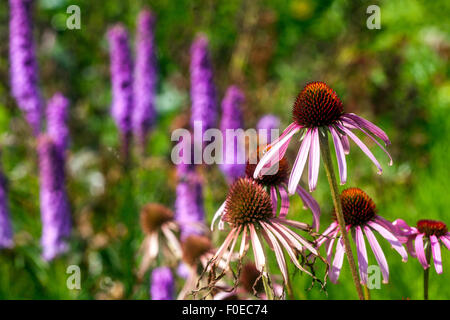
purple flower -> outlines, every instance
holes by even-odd
[[[217,116],[217,110],[216,91],[213,79],[213,73],[212,66],[208,49],[208,41],[206,37],[201,35],[196,38],[191,48],[191,61],[190,65],[191,81],[191,127],[195,129],[195,122],[200,122],[202,135],[208,129],[215,127]],[[200,141],[195,141],[195,145],[202,145]]]
[[[191,159],[186,159],[186,161],[181,161],[177,166],[177,171],[178,183],[176,189],[175,212],[175,219],[181,227],[181,235],[182,241],[192,234],[199,235],[203,233],[203,228],[205,217],[203,198],[203,187],[202,182],[196,171],[196,168]],[[187,150],[188,146],[185,144],[183,150]],[[193,150],[192,145],[191,145],[191,156]],[[181,140],[181,143],[188,143]]]
[[[231,183],[239,177],[243,176],[245,171],[245,148],[244,141],[239,141],[237,136],[234,136],[234,129],[243,129],[243,121],[241,107],[244,102],[245,97],[241,90],[236,86],[230,86],[228,89],[222,102],[222,115],[220,127],[223,137],[223,162],[220,166],[220,168],[226,177],[229,183]],[[226,143],[227,130],[232,130],[234,139],[230,145]]]
[[[174,279],[171,271],[169,267],[160,267],[154,269],[152,273],[151,280],[151,287],[150,292],[152,300],[174,300]]]
[[[2,172],[0,172],[0,248],[11,248],[13,245],[13,235],[12,228],[9,216],[9,209],[7,195],[7,183],[5,178]]]
[[[43,255],[44,259],[49,260],[66,251],[67,247],[65,240],[70,234],[71,228],[71,221],[69,204],[65,188],[64,160],[61,155],[53,139],[47,135],[43,134],[39,136],[37,149],[39,160],[40,188],[41,219],[42,221],[42,234],[41,243],[43,247]]]
[[[48,102],[46,111],[47,123],[47,134],[51,137],[55,144],[58,150],[63,158],[65,157],[65,152],[68,146],[69,142],[69,130],[67,124],[68,113],[69,103],[68,99],[60,93],[56,93]]]
[[[155,18],[151,12],[147,10],[143,10],[140,14],[138,23],[137,32],[136,61],[134,75],[135,75],[134,96],[135,106],[132,120],[133,130],[138,142],[143,149],[146,143],[146,138],[148,133],[155,121],[156,116],[155,107],[155,95],[157,79],[156,61],[153,28],[155,23]]]
[[[10,72],[12,93],[20,109],[24,112],[26,120],[32,128],[35,135],[38,135],[41,129],[42,106],[43,102],[38,83],[38,69],[33,38],[32,23],[32,12],[33,0],[10,0],[10,22],[9,26],[10,34],[9,42],[10,48]]]
[[[123,25],[117,24],[108,31],[109,46],[110,52],[110,68],[112,87],[112,96],[113,100],[111,109],[111,113],[122,136],[123,142],[123,150],[127,155],[131,130],[131,118],[133,106],[133,88],[132,61],[130,49],[128,41],[128,33]]]
[[[261,117],[256,126],[257,130],[265,130],[266,136],[264,137],[262,136],[263,132],[260,132],[262,141],[261,144],[267,144],[271,142],[275,137],[271,135],[271,130],[275,129],[279,129],[280,125],[280,119],[274,115],[270,114],[268,114],[262,117]]]

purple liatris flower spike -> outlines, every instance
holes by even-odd
[[[127,157],[128,153],[129,142],[131,130],[131,118],[133,106],[133,90],[132,59],[128,39],[128,33],[123,25],[117,24],[108,31],[109,46],[110,54],[110,68],[112,87],[112,92],[113,100],[111,109],[111,113],[119,129],[122,139],[123,156]]]
[[[33,129],[33,132],[36,136],[41,130],[42,104],[43,104],[41,94],[38,83],[38,71],[32,28],[32,14],[33,0],[10,0],[10,22],[9,27],[10,33],[9,37],[10,71],[12,93],[19,107],[24,113],[27,121]]]
[[[231,183],[239,177],[243,176],[245,172],[245,141],[241,141],[244,139],[238,139],[238,135],[235,135],[235,130],[243,128],[243,120],[241,108],[245,98],[241,90],[235,86],[228,87],[228,89],[222,102],[222,115],[220,127],[223,137],[223,162],[220,166],[220,168],[226,177],[229,183]],[[228,140],[227,136],[234,137]]]
[[[176,189],[175,212],[175,220],[179,223],[181,230],[181,238],[183,240],[190,235],[194,234],[199,235],[203,233],[203,228],[205,217],[203,198],[203,187],[202,182],[195,169],[195,165],[192,163],[192,159],[188,157],[184,158],[182,154],[179,155],[182,157],[181,162],[177,164],[177,171],[178,183]],[[182,152],[190,150],[192,155],[193,147],[191,142],[183,139],[179,142],[183,144]]]
[[[274,115],[270,114],[268,114],[262,117],[261,117],[256,126],[260,136],[260,144],[266,144],[270,143],[273,140],[278,137],[278,134],[276,137],[272,134],[272,130],[278,130],[280,126],[280,119]]]
[[[155,19],[152,13],[147,10],[143,10],[139,15],[137,31],[136,60],[134,75],[135,75],[134,96],[135,107],[133,112],[132,123],[134,134],[137,141],[141,148],[145,147],[147,135],[151,127],[154,123],[156,115],[155,108],[155,95],[157,79],[156,62],[154,39],[153,31]]]
[[[9,248],[13,246],[13,235],[12,228],[9,216],[9,209],[7,197],[7,183],[5,178],[2,172],[0,172],[0,248]]]
[[[151,287],[150,292],[152,300],[174,300],[174,279],[171,271],[169,267],[160,267],[154,269],[152,273],[151,280]]]
[[[207,129],[212,128],[216,125],[217,115],[217,110],[216,91],[213,78],[213,71],[208,46],[208,39],[204,36],[198,36],[192,45],[191,50],[191,61],[190,65],[191,81],[191,125],[194,130],[200,125],[200,127],[202,135]],[[200,146],[202,142],[198,141],[194,141],[196,146]]]
[[[68,146],[69,142],[69,130],[67,124],[68,111],[69,103],[68,99],[60,93],[56,93],[48,102],[46,111],[47,123],[47,131],[48,135],[52,138],[58,150],[63,158],[65,158],[65,152]]]
[[[43,255],[44,259],[49,260],[64,252],[67,248],[65,240],[70,234],[71,226],[70,210],[67,196],[65,186],[64,161],[55,143],[51,137],[45,134],[41,134],[38,140],[39,174],[40,172],[40,196],[42,229],[42,234],[41,243],[43,247]]]

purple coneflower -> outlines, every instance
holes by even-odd
[[[65,153],[69,143],[69,130],[67,124],[69,102],[67,98],[60,93],[56,93],[48,102],[46,111],[47,125],[47,134],[51,137],[55,144],[62,157],[65,158]]]
[[[39,136],[37,150],[38,150],[40,182],[40,196],[42,229],[42,234],[41,243],[43,247],[43,257],[47,260],[51,260],[61,253],[65,252],[67,248],[66,239],[70,234],[71,226],[70,208],[65,187],[64,161],[53,139],[47,135],[43,134]]]
[[[267,151],[256,168],[254,174],[255,178],[265,173],[263,169],[270,168],[283,157],[294,134],[301,131],[303,135],[303,139],[289,179],[288,190],[290,194],[294,193],[302,175],[309,152],[309,191],[315,190],[317,183],[320,160],[320,135],[326,136],[329,130],[333,138],[338,164],[341,184],[346,183],[347,173],[345,154],[349,154],[349,137],[356,143],[378,168],[378,173],[382,172],[381,165],[367,147],[351,130],[355,129],[360,130],[376,143],[388,155],[392,162],[390,155],[385,149],[369,132],[382,140],[386,145],[390,144],[389,138],[380,128],[368,121],[352,113],[344,113],[343,105],[336,93],[323,82],[313,82],[306,85],[297,98],[293,108],[293,121],[278,138],[267,147]]]
[[[279,130],[280,126],[280,119],[274,115],[270,114],[268,114],[262,117],[259,120],[256,127],[260,134],[260,144],[268,144],[272,142],[276,136],[272,135],[272,130]]]
[[[443,272],[441,255],[440,242],[450,251],[450,234],[445,223],[433,220],[419,220],[416,227],[410,227],[404,220],[398,219],[393,224],[397,229],[398,234],[401,235],[400,239],[406,244],[409,252],[413,257],[417,257],[424,269],[430,268],[431,256],[431,252],[433,258],[435,269],[439,275]]]
[[[136,60],[134,73],[135,77],[134,92],[134,98],[135,106],[133,112],[132,122],[134,134],[141,149],[145,148],[146,141],[148,133],[155,121],[156,116],[155,107],[155,101],[157,77],[155,47],[153,30],[155,22],[155,16],[148,10],[144,10],[139,14],[137,31]]]
[[[32,16],[33,0],[10,0],[10,21],[9,28],[10,36],[9,40],[10,48],[10,67],[11,85],[12,93],[20,109],[24,112],[26,120],[30,125],[35,135],[38,135],[41,130],[42,107],[43,102],[39,86],[38,68],[33,37],[32,22]]]
[[[401,256],[403,261],[406,262],[408,257],[402,243],[392,231],[394,227],[391,223],[377,214],[375,203],[365,192],[358,188],[349,188],[342,192],[340,197],[346,226],[347,230],[352,232],[353,238],[356,244],[360,278],[361,284],[367,285],[368,275],[368,257],[364,237],[365,235],[380,267],[383,278],[383,283],[387,283],[389,279],[389,268],[384,254],[373,232],[376,231],[391,244],[391,245]],[[338,280],[342,266],[345,252],[343,240],[341,236],[336,240],[340,230],[338,223],[335,221],[327,228],[317,242],[318,247],[325,243],[327,258],[331,266],[331,270],[329,274],[330,279],[334,284]],[[333,261],[331,262],[333,247],[336,241],[336,249]]]
[[[239,260],[246,255],[250,242],[252,246],[257,270],[262,274],[263,280],[268,278],[266,259],[260,237],[262,235],[276,255],[276,259],[285,282],[288,283],[288,272],[283,250],[285,249],[294,265],[299,269],[309,274],[298,261],[298,253],[305,254],[305,248],[315,255],[319,254],[309,241],[293,231],[289,227],[311,232],[311,227],[304,223],[277,217],[273,210],[270,196],[261,185],[252,179],[246,178],[240,178],[231,186],[226,200],[219,210],[217,215],[221,217],[221,221],[227,222],[231,228],[230,232],[214,256],[209,267],[213,270],[223,258],[226,262],[225,266],[229,265],[235,247],[240,234],[242,237],[239,252]]]
[[[154,269],[152,273],[151,282],[151,288],[150,292],[152,300],[174,300],[174,280],[172,272],[169,267],[160,267]]]
[[[245,166],[245,150],[244,141],[240,141],[237,136],[234,135],[236,129],[243,129],[243,118],[241,108],[245,98],[241,90],[236,86],[230,86],[227,90],[224,98],[222,102],[222,115],[220,127],[224,139],[223,146],[223,163],[219,165],[222,172],[223,172],[230,184],[240,177],[244,176]],[[227,133],[228,129],[232,132],[234,137],[232,141],[227,141]],[[231,144],[226,143],[231,142]]]
[[[145,238],[140,248],[140,251],[143,255],[141,264],[138,271],[138,277],[142,278],[155,259],[156,259],[162,247],[166,247],[171,254],[171,255],[166,258],[173,258],[177,259],[181,257],[181,247],[175,232],[179,229],[177,224],[174,220],[173,212],[168,208],[160,204],[154,203],[150,203],[143,206],[140,215],[140,221],[141,227],[145,235]]]
[[[132,59],[128,39],[128,34],[125,28],[122,24],[117,24],[108,31],[108,35],[110,56],[110,68],[112,87],[112,96],[113,100],[111,109],[111,113],[120,131],[122,142],[122,155],[127,159],[131,129],[131,119],[133,108],[133,92]]]
[[[278,169],[272,174],[268,174],[258,177],[255,181],[264,187],[271,197],[274,214],[276,214],[278,207],[278,192],[280,195],[281,205],[279,217],[281,218],[285,218],[288,212],[290,204],[287,189],[287,184],[289,173],[289,164],[284,156],[278,163]],[[309,208],[313,214],[313,222],[312,227],[318,231],[320,224],[320,207],[313,197],[299,185],[297,187],[297,192],[304,204],[304,208]],[[257,158],[250,162],[250,158],[246,165],[245,173],[248,178],[252,178],[255,169],[259,154],[259,148],[256,153]]]
[[[9,209],[7,195],[7,182],[3,172],[0,172],[0,248],[11,248],[13,245],[13,233],[9,215]]]
[[[216,91],[213,78],[213,73],[208,46],[208,41],[206,37],[200,34],[195,40],[191,47],[191,60],[190,64],[191,84],[191,127],[195,129],[195,122],[200,122],[202,136],[207,129],[214,128],[216,124],[217,114],[217,110]],[[196,146],[202,146],[202,141],[195,141]]]

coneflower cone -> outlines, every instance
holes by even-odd
[[[65,153],[69,143],[69,129],[67,125],[69,102],[67,98],[60,93],[56,93],[48,102],[46,111],[47,125],[47,134],[51,137],[55,144],[62,157],[65,158]]]
[[[70,235],[71,225],[70,209],[65,187],[64,161],[53,139],[47,135],[41,134],[38,140],[38,148],[40,183],[40,201],[41,209],[42,231],[41,244],[43,248],[43,258],[47,260],[51,260],[66,250],[67,246],[65,239]]]
[[[235,141],[227,141],[227,130],[243,129],[243,118],[241,109],[245,98],[243,92],[236,86],[230,86],[227,90],[224,98],[222,102],[222,115],[220,127],[223,137],[223,161],[219,166],[230,184],[238,178],[244,175],[245,171],[245,141],[239,141],[237,137],[233,135]],[[231,142],[231,144],[226,143]]]
[[[259,120],[256,127],[259,132],[261,130],[260,134],[261,134],[260,140],[261,138],[264,141],[260,141],[260,144],[269,144],[273,140],[279,136],[273,136],[272,137],[271,130],[280,128],[280,119],[274,115],[270,114],[267,114],[259,119]],[[262,135],[262,130],[266,130],[267,135],[265,136]]]
[[[122,156],[127,157],[131,130],[131,119],[133,108],[133,91],[132,58],[129,45],[128,34],[124,26],[120,24],[118,24],[109,29],[108,34],[110,57],[110,69],[112,88],[112,103],[111,112],[112,116],[115,121],[121,135],[122,141]]]
[[[155,107],[155,101],[157,78],[157,71],[155,51],[154,36],[153,30],[155,22],[155,18],[149,10],[144,10],[139,13],[137,32],[136,57],[134,76],[134,100],[135,104],[133,112],[132,123],[134,135],[141,148],[145,148],[146,141],[148,133],[155,121],[156,116]]]
[[[174,280],[173,275],[169,267],[160,267],[154,269],[152,273],[151,280],[151,285],[150,294],[152,300],[174,300]]]
[[[32,26],[32,16],[33,0],[10,0],[9,41],[10,69],[10,77],[12,94],[16,101],[18,106],[24,114],[35,135],[38,135],[41,129],[42,108],[43,102],[39,86],[38,68],[35,51]]]
[[[11,248],[13,245],[13,235],[12,228],[10,220],[8,203],[7,196],[7,183],[5,178],[2,172],[0,172],[0,248]]]
[[[215,127],[217,119],[217,110],[216,89],[214,83],[212,65],[208,48],[208,41],[206,37],[200,34],[195,40],[191,47],[190,77],[191,85],[190,94],[191,92],[191,127],[194,128],[195,122],[199,121],[201,124],[202,135],[208,129]],[[202,141],[195,141],[196,145],[198,146],[202,145]]]
[[[177,164],[177,175],[178,181],[176,189],[175,212],[175,220],[179,223],[181,230],[181,239],[183,240],[191,234],[199,235],[203,233],[202,227],[205,221],[204,203],[203,194],[203,187],[202,182],[196,171],[195,165],[188,159],[185,161]],[[191,156],[193,151],[192,145],[190,145],[191,149]],[[189,147],[186,144],[184,150]],[[188,143],[182,141],[182,143]]]

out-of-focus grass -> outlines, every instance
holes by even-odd
[[[247,98],[244,112],[247,127],[253,127],[260,115],[270,112],[280,116],[284,128],[291,120],[291,105],[300,88],[308,81],[323,80],[330,84],[342,98],[347,111],[358,113],[384,128],[393,142],[389,149],[394,158],[394,165],[389,168],[387,156],[365,138],[384,168],[383,176],[378,176],[371,161],[353,144],[348,158],[349,178],[346,187],[357,186],[365,190],[376,202],[379,214],[390,220],[401,218],[413,225],[420,218],[440,219],[448,223],[449,190],[448,150],[450,90],[448,59],[450,50],[448,18],[449,3],[445,1],[373,1],[381,7],[381,30],[367,30],[366,25],[366,3],[340,0],[319,2],[308,0],[264,1],[258,8],[259,19],[250,34],[254,42],[239,78],[235,79],[230,66],[239,40],[249,30],[244,30],[248,1],[130,1],[112,0],[107,2],[78,0],[82,15],[82,30],[71,31],[64,28],[66,0],[40,0],[36,9],[36,31],[42,88],[46,98],[59,89],[68,95],[72,102],[70,121],[72,143],[68,163],[68,188],[71,201],[75,229],[69,253],[50,263],[41,261],[39,248],[40,226],[36,158],[33,141],[19,111],[9,94],[7,50],[7,1],[0,3],[0,124],[3,168],[9,180],[9,198],[17,248],[0,252],[0,298],[38,299],[148,298],[148,281],[138,284],[134,275],[138,260],[137,251],[143,238],[138,223],[139,207],[152,200],[173,207],[175,195],[174,169],[170,159],[170,132],[189,109],[189,46],[196,32],[205,32],[210,38],[219,95],[235,80],[244,88]],[[149,5],[158,16],[156,37],[160,81],[157,104],[160,116],[148,145],[148,157],[135,161],[129,172],[123,173],[117,154],[117,131],[109,116],[110,92],[107,46],[104,36],[108,26],[118,21],[125,22],[133,36],[137,13],[145,5]],[[423,270],[415,258],[403,263],[385,240],[378,237],[390,267],[390,283],[370,292],[374,299],[421,299]],[[328,284],[326,295],[316,286],[307,292],[312,280],[290,268],[296,299],[352,299],[356,296],[345,261],[338,285]],[[205,207],[209,221],[226,196],[226,183],[216,167],[202,170],[205,181]],[[431,271],[430,298],[449,299],[449,252],[443,249],[444,272],[441,276]],[[318,190],[313,193],[322,208],[321,231],[331,222],[332,205],[325,174],[321,167]],[[68,290],[66,268],[73,263],[81,268],[81,290]],[[311,214],[303,209],[300,199],[293,197],[289,216],[294,219],[311,222]],[[292,164],[299,144],[293,141],[288,154]],[[225,234],[214,233],[214,244],[219,245]],[[272,254],[269,265],[274,274],[279,274]],[[369,248],[369,264],[376,264]],[[323,275],[323,267],[319,262],[317,273]]]

